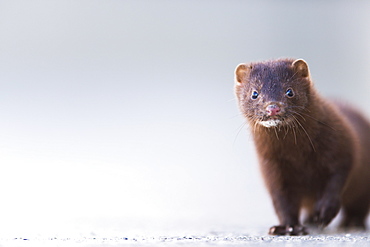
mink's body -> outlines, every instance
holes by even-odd
[[[307,233],[306,229],[301,224],[299,220],[302,209],[306,209],[309,214],[305,222],[323,227],[329,224],[342,207],[344,215],[341,226],[346,227],[364,227],[370,204],[370,123],[356,111],[344,105],[326,100],[316,92],[310,77],[308,66],[304,60],[281,59],[271,61],[238,65],[235,74],[235,91],[240,109],[250,125],[254,140],[264,181],[271,196],[280,224],[270,229],[270,234],[279,235],[298,235]]]

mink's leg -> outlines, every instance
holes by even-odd
[[[343,206],[343,218],[340,227],[345,228],[353,228],[366,229],[366,224],[365,224],[369,209],[369,200],[365,198],[359,198],[359,199]]]
[[[342,195],[342,206],[343,218],[341,222],[340,227],[345,228],[349,228],[366,229],[366,219],[369,212],[370,204],[370,189],[369,178],[366,176],[361,176],[362,174],[355,174],[356,179],[352,179],[348,185],[346,189]],[[367,175],[367,171],[362,173]],[[370,167],[370,163],[368,164],[362,164],[367,165]]]
[[[353,228],[365,230],[366,228],[365,222],[366,220],[367,213],[366,213],[362,215],[358,214],[358,212],[357,212],[354,214],[349,214],[348,212],[344,212],[344,217],[340,225],[341,228],[346,228],[344,229]]]
[[[313,216],[313,220],[314,224],[320,227],[326,227],[334,218],[338,213],[340,209],[341,205],[341,200],[340,198],[341,192],[345,182],[345,172],[338,173],[331,177],[319,199],[317,201],[314,206]]]
[[[291,191],[282,192],[278,191],[274,191],[272,195],[273,203],[276,212],[280,221],[280,225],[271,227],[268,234],[275,235],[304,235],[308,234],[307,230],[299,223],[300,199],[299,195]]]

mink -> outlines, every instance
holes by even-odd
[[[343,215],[340,226],[346,228],[365,228],[367,215],[369,211],[370,199],[370,122],[356,109],[342,103],[329,100],[318,93],[314,86],[307,63],[302,59],[279,59],[238,65],[235,71],[235,93],[240,110],[249,125],[255,145],[258,157],[260,169],[280,224],[270,228],[269,235],[303,235],[308,234],[307,226],[314,226],[320,229],[327,226],[342,209]]]

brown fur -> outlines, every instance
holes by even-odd
[[[270,229],[270,234],[279,235],[298,235],[307,233],[306,229],[301,224],[299,219],[303,208],[309,212],[306,222],[322,227],[327,226],[342,208],[344,215],[341,225],[345,227],[365,227],[365,221],[369,210],[370,200],[370,123],[355,110],[344,105],[327,100],[318,94],[314,87],[307,64],[304,60],[282,59],[248,64],[240,64],[235,70],[235,91],[240,109],[250,126],[255,143],[264,180],[273,202],[280,224]],[[276,115],[270,117],[267,111],[271,108],[280,110]]]

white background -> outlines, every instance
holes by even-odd
[[[252,140],[237,109],[233,93],[233,72],[237,63],[283,57],[304,58],[309,64],[317,87],[324,96],[334,96],[353,103],[370,116],[370,90],[370,3],[366,1],[216,1],[52,0],[0,0],[0,230],[13,234],[46,234],[73,231],[126,230],[137,231],[159,225],[213,228],[268,226],[278,223],[260,177]]]

